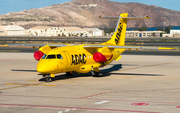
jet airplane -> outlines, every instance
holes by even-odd
[[[58,73],[64,73],[65,71],[67,76],[73,76],[73,73],[87,73],[91,72],[93,77],[94,76],[99,76],[99,72],[100,72],[99,68],[107,65],[112,62],[112,61],[121,59],[121,55],[125,50],[130,49],[128,50],[134,49],[138,50],[139,49],[174,49],[172,48],[158,47],[154,47],[132,46],[126,46],[125,43],[125,38],[127,23],[128,20],[137,19],[149,19],[149,17],[128,17],[128,13],[123,13],[118,17],[101,17],[100,15],[100,18],[105,19],[119,19],[114,34],[110,40],[104,43],[98,45],[96,44],[78,44],[80,45],[72,44],[48,44],[50,45],[42,44],[10,44],[6,46],[40,46],[39,50],[34,53],[34,58],[39,61],[37,65],[37,72],[41,73],[45,78],[46,76],[46,82],[52,82],[51,78],[56,76],[54,75]]]

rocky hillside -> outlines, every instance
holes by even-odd
[[[11,12],[7,14],[3,15],[0,15],[0,25],[20,25],[26,28],[28,28],[39,25],[58,26],[71,26],[88,27],[109,28],[115,27],[117,20],[103,20],[98,18],[100,15],[105,16],[119,16],[119,14],[124,13],[129,13],[129,16],[148,16],[151,18],[148,20],[132,20],[128,22],[128,28],[136,27],[140,27],[145,26],[150,27],[169,26],[167,25],[176,26],[180,26],[180,12],[159,7],[136,3],[126,3],[114,2],[106,0],[73,0],[73,1],[61,4],[58,4],[42,8],[36,9],[25,10],[20,12]]]

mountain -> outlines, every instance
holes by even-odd
[[[119,16],[119,14],[124,13],[129,13],[129,16],[148,16],[151,18],[148,20],[130,20],[128,23],[128,28],[140,27],[144,26],[151,27],[158,27],[171,25],[172,26],[180,26],[180,12],[163,8],[152,5],[151,6],[143,4],[137,3],[126,3],[114,2],[106,0],[73,0],[73,1],[61,4],[56,4],[51,6],[35,9],[26,10],[19,12],[11,12],[7,14],[1,15],[0,16],[0,25],[20,25],[26,28],[35,27],[33,26],[41,25],[46,26],[44,25],[53,26],[68,26],[89,27],[108,28],[112,28],[116,26],[117,20],[107,20],[99,19],[99,15],[106,16]]]

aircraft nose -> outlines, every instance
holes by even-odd
[[[47,70],[41,67],[37,67],[37,72],[41,73],[45,73],[46,71]]]
[[[45,64],[41,62],[39,62],[37,66],[37,72],[44,74],[49,74],[54,71],[54,67],[53,69],[54,66],[50,64]]]
[[[37,72],[45,74],[48,72],[46,68],[43,66],[44,67],[40,66],[37,66]]]

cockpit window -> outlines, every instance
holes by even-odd
[[[47,55],[45,53],[42,58],[43,59],[45,59]]]
[[[56,55],[48,55],[46,59],[56,59]]]
[[[63,59],[63,58],[61,54],[58,54],[57,57],[57,59]]]

